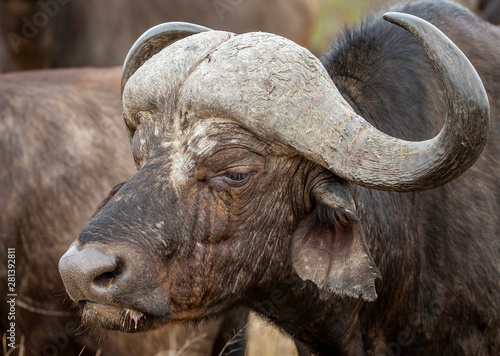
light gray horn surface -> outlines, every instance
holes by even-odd
[[[211,31],[211,29],[199,25],[183,22],[171,22],[158,25],[148,30],[142,35],[137,40],[133,45],[129,51],[124,62],[122,75],[121,88],[122,93],[125,86],[128,80],[142,64],[164,48],[181,39],[202,32]]]

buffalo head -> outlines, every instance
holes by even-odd
[[[286,280],[289,286],[314,285],[322,299],[338,296],[361,297],[369,302],[376,298],[375,281],[380,276],[368,249],[352,192],[354,184],[376,189],[409,192],[437,187],[455,178],[473,164],[484,146],[488,129],[489,107],[485,92],[477,73],[462,53],[435,27],[414,16],[392,13],[385,18],[407,29],[419,39],[441,75],[446,94],[448,113],[444,127],[435,138],[420,142],[408,142],[382,133],[357,114],[346,102],[317,58],[305,49],[279,36],[263,33],[233,34],[182,24],[167,24],[150,30],[134,45],[125,64],[122,84],[124,115],[138,172],[111,195],[102,209],[87,225],[60,263],[62,277],[70,297],[82,306],[84,318],[96,320],[106,327],[129,331],[142,330],[165,323],[199,320],[226,310],[272,289],[277,280]]]

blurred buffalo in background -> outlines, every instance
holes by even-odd
[[[166,21],[184,21],[197,23],[211,28],[239,33],[253,31],[263,31],[279,34],[305,46],[309,45],[319,7],[319,0],[147,0],[141,1],[125,0],[0,0],[0,41],[4,42],[0,52],[0,71],[23,70],[41,68],[90,66],[110,66],[122,64],[126,53],[135,40],[146,30],[152,26]]]
[[[500,24],[500,0],[468,0],[467,5],[480,16],[487,21],[497,25]]]

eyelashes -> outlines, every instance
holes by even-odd
[[[212,182],[226,185],[233,188],[240,188],[246,185],[249,181],[253,174],[253,172],[244,172],[226,171],[210,179]]]
[[[251,173],[232,172],[226,172],[224,175],[224,177],[231,181],[236,182],[241,182],[247,179],[248,179],[251,174]]]
[[[247,184],[251,177],[253,173],[251,172],[244,173],[242,172],[226,171],[228,172],[224,172],[222,176],[220,176],[221,180],[226,184],[232,187],[238,188],[242,187]]]

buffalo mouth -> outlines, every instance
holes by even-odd
[[[82,320],[85,324],[90,323],[94,323],[104,328],[112,330],[117,330],[130,333],[144,331],[154,328],[158,322],[155,318],[140,311],[113,305],[106,305],[88,301],[80,302],[82,309]]]

